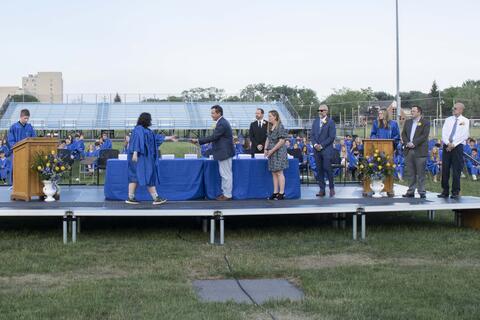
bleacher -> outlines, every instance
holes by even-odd
[[[224,110],[224,117],[230,121],[233,129],[248,129],[250,124],[254,119],[255,112],[258,107],[262,108],[267,112],[273,109],[277,110],[286,128],[291,129],[300,129],[298,122],[283,103],[277,102],[267,103],[219,102],[190,102],[186,103],[180,102],[138,103],[94,103],[62,104],[38,103],[21,103],[11,102],[0,122],[0,130],[7,130],[11,124],[17,121],[21,109],[29,109],[31,114],[30,122],[38,130],[90,130],[101,129],[120,130],[131,129],[136,123],[138,117],[141,112],[150,112],[153,120],[152,129],[210,129],[212,125],[212,120],[210,116],[210,107],[215,104],[220,104]]]

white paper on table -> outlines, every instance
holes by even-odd
[[[238,154],[238,159],[251,159],[251,154]]]
[[[255,159],[265,159],[265,154],[261,153],[257,153],[254,155]]]
[[[173,154],[165,154],[160,157],[163,159],[175,159],[175,155]]]
[[[186,159],[196,159],[198,158],[197,154],[185,154],[184,157]]]

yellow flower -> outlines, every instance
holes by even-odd
[[[50,167],[50,163],[48,163],[50,162],[46,163],[46,167]]]
[[[378,156],[377,161],[379,161],[380,163],[381,160],[380,156],[379,158]]]
[[[376,153],[375,152],[374,157],[378,157],[378,153]]]
[[[53,150],[51,150],[51,154],[54,155],[55,153],[55,151]]]
[[[54,162],[57,163],[58,161],[58,159],[54,159]]]
[[[378,167],[379,171],[380,170],[383,168],[380,164]]]
[[[42,169],[41,165],[40,167],[39,165],[37,168],[38,171],[41,171]]]
[[[397,165],[393,164],[393,168],[396,168],[396,166]]]
[[[378,148],[377,150],[376,148],[375,153],[378,154],[379,152]]]
[[[65,169],[65,167],[63,166],[61,166],[61,170],[64,171]]]
[[[45,156],[45,159],[48,159],[48,156]]]
[[[373,167],[373,163],[371,163],[370,162],[369,167]]]
[[[61,169],[59,167],[55,167],[55,171],[59,171]]]
[[[360,165],[360,169],[363,169],[364,167],[364,165]]]
[[[423,123],[419,122],[418,121],[417,126],[421,126],[422,124]]]
[[[389,167],[391,166],[390,163],[387,163],[386,166]]]

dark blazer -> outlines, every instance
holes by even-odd
[[[318,116],[314,121],[312,126],[311,137],[312,145],[318,144],[322,146],[320,153],[326,156],[333,156],[334,152],[333,143],[336,137],[336,127],[334,121],[329,117],[327,117],[327,121],[320,130],[320,119]]]
[[[410,150],[410,148],[406,148],[407,142],[412,142],[415,146],[414,151],[415,149],[415,156],[420,157],[428,157],[428,140],[430,129],[430,123],[426,118],[422,117],[419,122],[421,125],[417,125],[413,139],[413,141],[410,141],[410,135],[413,123],[413,119],[409,119],[405,121],[402,132],[402,139],[404,147],[404,154],[406,155]]]
[[[250,124],[249,135],[250,140],[252,144],[251,153],[263,153],[265,149],[265,144],[267,136],[267,130],[268,122],[264,120],[262,120],[262,125],[261,129],[258,125],[258,121],[255,121]],[[261,150],[257,150],[257,145],[258,145],[261,144],[264,148]]]
[[[212,150],[213,158],[220,161],[225,160],[234,156],[235,154],[235,150],[233,142],[233,136],[231,127],[229,123],[225,118],[221,117],[217,122],[216,126],[212,135],[207,137],[201,138],[199,140],[199,144],[204,144],[212,142]]]

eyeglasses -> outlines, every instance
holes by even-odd
[[[455,107],[453,107],[452,110],[457,110],[457,108]]]
[[[318,112],[326,112],[328,110],[320,109],[319,108]]]

